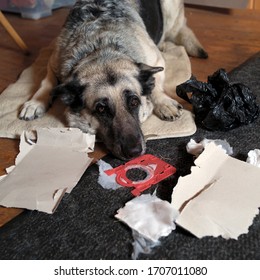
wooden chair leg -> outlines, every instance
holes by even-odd
[[[24,42],[11,25],[2,12],[0,10],[0,22],[12,38],[16,43],[24,52],[24,53],[28,54],[29,53],[29,49],[28,48]]]

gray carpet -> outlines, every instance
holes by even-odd
[[[126,189],[112,190],[104,190],[97,184],[98,172],[98,167],[93,164],[85,173],[70,195],[66,195],[54,215],[45,214],[34,211],[26,211],[0,229],[0,259],[130,259],[132,251],[132,234],[129,228],[114,218],[116,211],[132,198],[130,190]],[[141,254],[139,259],[187,259],[191,260],[201,259],[260,259],[260,216],[258,215],[255,219],[247,234],[242,235],[236,240],[226,240],[222,238],[209,237],[198,239],[179,227],[167,237],[161,240],[161,245],[153,249],[150,255]],[[186,153],[185,146],[190,137],[149,141],[147,152],[164,159],[177,168],[178,174],[158,184],[158,196],[163,199],[170,200],[172,189],[176,182],[178,176],[188,174],[193,163],[193,157]],[[226,132],[212,132],[199,127],[193,138],[198,141],[204,138],[215,139],[226,139],[234,149],[234,157],[242,160],[246,159],[248,151],[260,147],[260,117],[254,123]],[[229,75],[232,82],[241,82],[250,87],[257,96],[257,101],[260,105],[260,52],[233,71]],[[110,155],[104,159],[114,167],[122,163]]]

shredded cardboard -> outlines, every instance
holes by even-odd
[[[88,157],[88,152],[93,151],[95,140],[95,136],[82,133],[79,129],[59,128],[43,128],[36,130],[36,143],[27,132],[22,132],[20,143],[20,152],[16,159],[16,165],[7,170],[8,174],[0,177],[0,205],[8,207],[12,207],[23,208],[42,211],[48,213],[53,213],[57,207],[61,199],[65,192],[69,192],[74,188],[84,172],[93,159]]]
[[[207,236],[230,238],[236,239],[242,234],[248,233],[248,229],[253,222],[254,217],[259,213],[260,201],[260,172],[259,168],[247,163],[228,156],[222,148],[212,143],[206,145],[204,152],[195,160],[195,166],[191,168],[191,174],[184,177],[180,177],[172,195],[172,203],[173,207],[179,210],[180,214],[176,220],[176,223],[196,236],[200,238]]]

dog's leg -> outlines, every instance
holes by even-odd
[[[52,61],[50,60],[47,67],[47,73],[44,79],[43,79],[39,88],[37,91],[29,101],[25,102],[20,113],[19,118],[21,119],[28,120],[32,120],[43,116],[44,114],[48,109],[50,105],[50,93],[52,90],[57,84],[57,79],[52,66]]]
[[[176,44],[176,45],[180,45],[184,46],[188,54],[191,56],[202,58],[207,58],[208,56],[207,52],[205,51],[203,47],[200,43],[191,29],[185,24],[180,29],[176,36],[171,36],[174,34],[170,32],[166,35],[166,39],[170,40]]]
[[[207,58],[208,56],[207,52],[206,52],[201,44],[191,29],[187,26],[186,21],[184,10],[184,5],[182,0],[162,0],[161,3],[162,10],[164,22],[164,26],[163,35],[161,40],[161,44],[164,41],[171,41],[177,45],[181,45],[185,47],[187,53],[192,56],[203,58]]]
[[[151,94],[148,98],[151,100],[153,107],[153,111],[160,119],[169,121],[173,121],[177,119],[181,116],[183,107],[175,100],[170,97],[166,94],[164,89],[165,77],[165,61],[162,54],[154,43],[148,38],[145,42],[145,36],[142,37],[143,47],[144,52],[146,55],[146,66],[151,64],[153,68],[158,68],[156,72],[153,72],[154,82],[154,87]]]
[[[173,121],[177,119],[181,116],[183,107],[175,100],[166,95],[163,88],[165,77],[164,71],[158,73],[154,76],[155,78],[155,87],[151,95],[151,100],[154,106],[154,112],[160,119],[169,121]]]

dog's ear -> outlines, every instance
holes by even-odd
[[[159,72],[164,70],[164,68],[162,67],[152,67],[143,63],[138,63],[137,66],[138,66],[140,70],[139,74],[138,79],[142,86],[142,95],[146,95],[151,94],[152,91],[155,86],[155,77],[154,79],[153,75]]]
[[[86,87],[86,85],[80,85],[80,84],[76,79],[65,84],[61,84],[56,87],[53,89],[51,94],[52,100],[56,99],[58,97],[62,100],[64,104],[70,107],[72,111],[77,112],[78,112],[84,108],[83,93]]]

